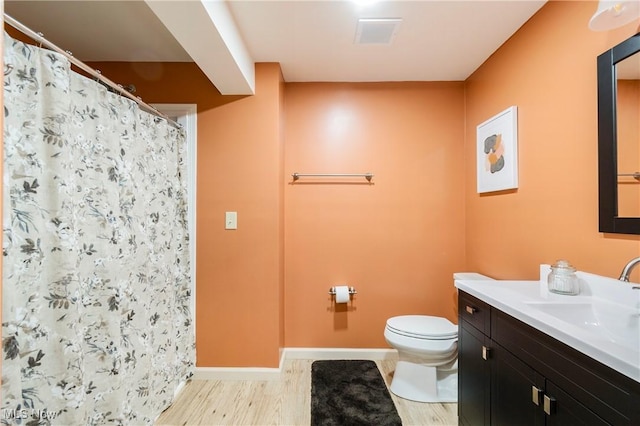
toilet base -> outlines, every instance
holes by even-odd
[[[457,380],[457,370],[439,370],[435,367],[432,367],[405,361],[398,361],[390,388],[391,392],[401,398],[419,402],[457,402],[458,397]]]

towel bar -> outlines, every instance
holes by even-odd
[[[374,175],[372,173],[350,174],[335,173],[331,174],[302,174],[296,172],[291,175],[295,181],[302,177],[363,177],[368,180],[370,183]]]
[[[620,176],[632,177],[635,179],[640,180],[640,172],[635,172],[633,173],[621,173],[617,175]]]

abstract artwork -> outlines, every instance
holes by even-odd
[[[517,120],[517,106],[512,106],[503,111],[477,126],[477,193],[483,193],[518,188]]]

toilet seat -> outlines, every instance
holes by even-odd
[[[391,346],[407,354],[419,355],[424,358],[420,363],[434,365],[440,365],[448,362],[457,356],[458,327],[445,318],[422,315],[406,315],[389,318],[385,328],[384,337]]]
[[[422,315],[406,315],[393,317],[387,320],[386,326],[388,330],[396,334],[416,339],[431,340],[446,340],[457,339],[458,333],[458,327],[445,318]]]

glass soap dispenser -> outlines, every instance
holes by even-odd
[[[551,266],[551,271],[548,275],[547,282],[548,280],[548,290],[553,293],[568,295],[575,295],[579,294],[580,290],[579,282],[577,277],[575,274],[576,268],[569,264],[569,262],[565,260],[557,260],[555,264]]]

